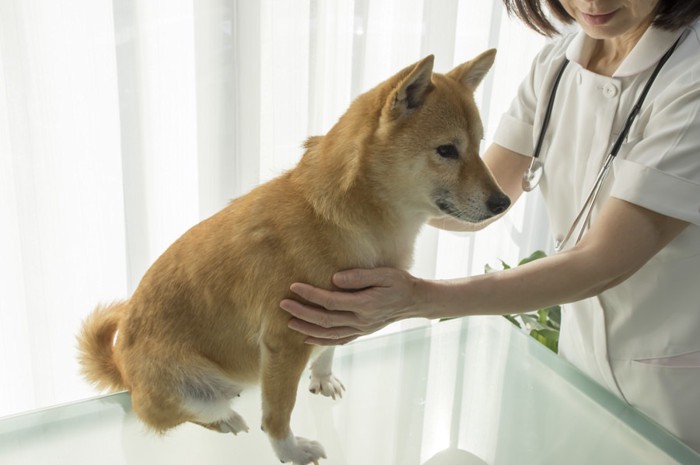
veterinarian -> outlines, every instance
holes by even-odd
[[[349,292],[332,292],[295,282],[291,290],[317,307],[286,299],[280,306],[294,316],[288,326],[307,335],[309,344],[341,344],[408,317],[434,318],[518,313],[563,303],[560,355],[700,452],[700,166],[700,2],[664,0],[504,0],[509,12],[543,35],[558,33],[541,11],[548,10],[563,23],[577,22],[579,31],[548,43],[535,59],[509,110],[503,116],[492,144],[483,156],[502,188],[514,201],[539,183],[550,217],[550,227],[560,252],[511,270],[454,280],[423,280],[397,269],[350,270],[334,275],[335,285]],[[469,230],[469,226],[444,217],[431,223],[444,229]],[[641,103],[640,111],[634,116],[633,108]]]

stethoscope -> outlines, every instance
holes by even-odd
[[[556,252],[560,252],[570,240],[580,223],[582,224],[575,243],[579,241],[590,222],[593,206],[600,190],[608,174],[613,161],[620,149],[655,79],[666,62],[670,57],[685,34],[682,34],[662,57],[657,64],[629,115],[622,130],[604,161],[587,198],[564,238],[556,239],[554,246]],[[551,115],[558,86],[569,60],[565,58],[556,75],[549,98],[542,125],[529,168],[524,173],[522,179],[522,187],[525,192],[530,192],[538,185],[542,176],[544,166],[539,157],[545,134]]]

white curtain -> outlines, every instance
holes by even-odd
[[[74,339],[81,321],[97,303],[128,297],[151,262],[187,228],[223,207],[228,200],[293,166],[302,154],[301,145],[307,136],[326,132],[355,96],[430,52],[436,55],[436,71],[445,71],[490,47],[498,47],[497,64],[477,94],[489,139],[543,40],[505,16],[500,1],[449,0],[0,0],[0,416],[95,395],[78,375]],[[538,203],[533,195],[500,222],[477,234],[448,234],[427,228],[420,237],[413,272],[423,277],[449,277],[481,272],[485,263],[498,258],[512,261],[543,245],[547,229]]]

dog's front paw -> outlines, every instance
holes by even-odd
[[[291,435],[283,440],[272,440],[272,444],[275,451],[281,462],[286,463],[290,462],[294,465],[308,465],[310,464],[319,465],[319,459],[325,459],[326,455],[323,447],[319,442],[310,440],[300,437],[295,437]]]
[[[309,391],[315,394],[321,394],[334,399],[341,398],[345,388],[341,381],[331,374],[322,376],[312,374],[309,386]]]

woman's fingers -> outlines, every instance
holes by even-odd
[[[361,335],[355,328],[347,327],[340,327],[326,328],[298,319],[291,319],[288,324],[289,328],[309,336],[305,342],[317,344],[321,341],[327,341],[324,345],[334,345],[343,343],[356,338]]]
[[[284,299],[280,304],[281,308],[289,313],[297,319],[321,328],[331,328],[341,326],[351,326],[356,322],[356,318],[354,314],[348,312],[338,311],[330,311],[325,309],[304,304],[292,299]]]
[[[328,310],[340,310],[351,311],[360,308],[362,305],[356,294],[350,292],[334,291],[319,288],[302,283],[295,283],[291,285],[290,290],[304,299]]]
[[[316,338],[310,337],[305,340],[306,343],[315,345],[324,346],[330,346],[343,345],[348,343],[358,338],[360,336],[353,336],[348,338],[336,339],[330,339]]]
[[[362,335],[362,332],[356,328],[349,326],[344,326],[342,320],[353,320],[353,315],[346,312],[331,312],[326,310],[305,305],[293,300],[285,299],[280,303],[280,307],[289,313],[294,317],[288,323],[289,328],[299,332],[308,336],[306,342],[310,344],[323,345],[337,345],[344,344],[353,340]]]
[[[391,269],[385,268],[377,268],[375,269],[353,269],[335,273],[333,277],[333,283],[340,288],[350,290],[357,290],[372,287],[384,287],[390,275]]]

